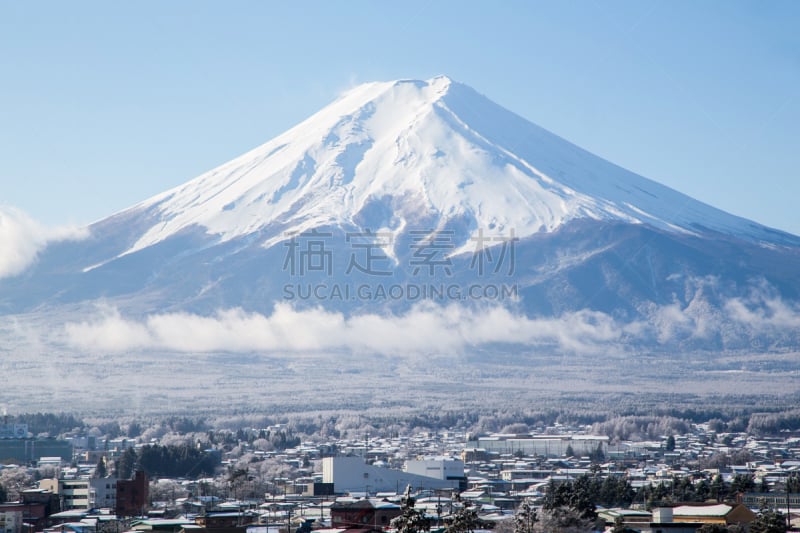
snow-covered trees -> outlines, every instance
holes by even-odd
[[[15,467],[11,468],[5,468],[0,471],[0,491],[5,493],[4,501],[18,501],[22,490],[29,488],[34,484],[34,477],[26,467]]]
[[[401,501],[401,515],[391,520],[391,526],[399,533],[419,533],[430,530],[430,521],[422,511],[415,509],[415,500],[410,494],[410,487],[408,487]]]
[[[514,533],[534,533],[536,524],[539,519],[537,511],[530,502],[526,498],[520,505],[514,516],[513,522],[514,526]]]
[[[456,510],[450,518],[449,523],[444,533],[471,533],[480,528],[482,523],[478,515],[477,509],[468,501],[462,500],[457,494],[454,500],[457,506]]]
[[[756,518],[749,526],[749,533],[784,533],[788,530],[785,516],[781,512],[769,507],[763,503],[760,507],[759,512]]]

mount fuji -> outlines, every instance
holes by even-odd
[[[372,320],[393,332],[391,318],[423,317],[432,324],[429,340],[449,329],[459,330],[460,346],[546,345],[557,351],[611,344],[615,350],[793,350],[800,347],[800,238],[721,211],[610,163],[504,109],[472,89],[444,76],[425,81],[409,80],[361,84],[298,125],[262,145],[190,181],[91,225],[84,240],[50,243],[26,271],[0,281],[0,311],[9,317],[45,317],[65,332],[59,342],[109,351],[116,345],[97,331],[114,320],[126,324],[126,334],[138,338],[119,349],[179,349],[177,344],[164,341],[154,319],[246,320],[273,333],[242,351],[284,350],[280,340],[303,335],[269,321],[280,313],[292,313],[307,330],[330,320],[349,331]],[[287,344],[301,350],[348,349],[347,339],[333,344]],[[426,329],[399,329],[398,350]],[[477,333],[487,313],[500,326],[500,333]],[[360,351],[381,350],[371,341],[353,341]],[[233,347],[207,340],[209,349],[225,351]],[[101,308],[101,318],[85,318]],[[445,353],[451,343],[432,348]],[[200,340],[190,349],[204,351]]]

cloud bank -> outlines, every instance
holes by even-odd
[[[49,227],[41,224],[19,209],[8,206],[0,206],[0,252],[0,278],[13,276],[21,273],[36,260],[40,251],[50,243],[65,240],[78,240],[88,236],[88,229],[65,226]]]
[[[185,352],[307,352],[342,351],[390,355],[462,352],[466,348],[498,343],[553,346],[568,351],[584,352],[619,341],[626,331],[605,314],[589,311],[582,311],[550,319],[531,319],[501,307],[474,309],[459,305],[441,306],[421,304],[400,315],[364,314],[347,317],[341,313],[320,308],[298,310],[282,302],[268,316],[236,309],[221,310],[211,317],[182,313],[157,314],[138,320],[123,317],[116,308],[102,307],[95,316],[86,321],[67,323],[64,329],[66,344],[79,349],[117,352],[158,349]]]
[[[347,316],[340,312],[318,308],[299,310],[286,303],[277,304],[270,315],[247,312],[239,308],[221,310],[210,316],[179,312],[150,315],[141,319],[126,318],[114,307],[102,307],[87,320],[67,323],[63,330],[63,343],[83,351],[126,352],[140,350],[161,350],[181,352],[235,352],[300,353],[338,352],[390,355],[456,354],[493,345],[519,345],[564,353],[623,353],[655,341],[666,349],[690,349],[694,346],[707,348],[710,342],[721,349],[762,348],[775,349],[800,343],[800,307],[755,289],[749,297],[728,299],[722,306],[710,306],[701,296],[682,306],[677,304],[653,307],[645,312],[646,318],[624,322],[598,311],[582,310],[550,318],[530,318],[501,306],[477,308],[456,304],[442,306],[424,302],[399,315],[374,313]]]

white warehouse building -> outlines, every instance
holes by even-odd
[[[406,461],[404,469],[407,473],[444,480],[466,480],[465,475],[465,466],[463,461],[458,459],[443,457]]]
[[[333,483],[335,493],[352,492],[362,492],[366,493],[389,492],[401,493],[409,485],[413,490],[438,489],[450,489],[463,490],[466,480],[463,461],[455,459],[437,459],[407,462],[405,471],[367,465],[362,457],[328,457],[323,459],[323,483]]]
[[[520,452],[526,455],[538,455],[548,457],[560,457],[566,454],[568,448],[572,449],[573,453],[577,455],[587,455],[601,449],[604,454],[608,453],[609,438],[606,436],[586,435],[519,435],[495,434],[471,439],[467,443],[467,448],[482,449],[488,452],[494,452],[508,454]]]

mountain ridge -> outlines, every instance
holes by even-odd
[[[368,83],[352,89],[318,113],[262,145],[179,186],[134,205],[124,212],[147,210],[156,220],[123,255],[136,252],[196,224],[222,241],[267,230],[266,247],[285,241],[287,233],[298,233],[320,225],[333,224],[396,231],[389,220],[362,220],[371,203],[379,203],[386,197],[402,199],[387,206],[398,219],[395,226],[432,215],[437,227],[460,215],[471,219],[472,228],[513,228],[519,237],[554,230],[566,221],[581,218],[622,220],[690,234],[709,230],[769,244],[800,245],[800,238],[730,215],[595,156],[493,103],[470,88],[442,76],[427,81],[407,80]],[[514,145],[525,153],[521,157],[512,151]]]

